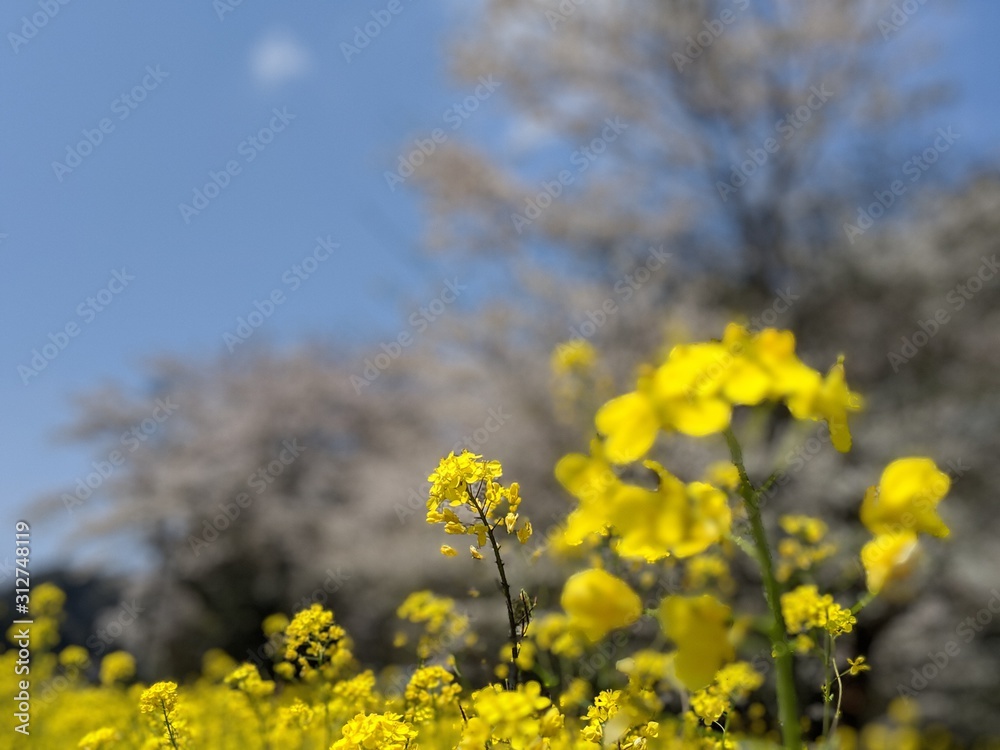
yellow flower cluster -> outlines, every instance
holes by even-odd
[[[115,651],[106,655],[101,662],[99,674],[101,685],[108,686],[126,682],[133,678],[135,674],[135,661],[132,655],[123,651]]]
[[[102,750],[111,747],[122,738],[120,734],[115,728],[105,727],[86,734],[81,740],[78,745],[79,750]]]
[[[578,659],[583,653],[586,645],[591,641],[570,616],[562,613],[552,612],[543,615],[533,620],[528,633],[538,647],[559,657],[570,659]]]
[[[675,431],[691,436],[703,436],[720,432],[729,427],[733,406],[761,404],[766,401],[783,401],[797,419],[827,421],[834,447],[843,452],[850,449],[851,437],[847,423],[847,413],[861,408],[860,397],[848,389],[844,378],[843,359],[838,360],[825,377],[802,362],[795,353],[795,339],[791,332],[767,328],[755,334],[736,324],[729,324],[721,341],[674,346],[657,369],[641,374],[635,391],[613,399],[600,409],[596,416],[597,429],[606,439],[607,458],[616,465],[641,459],[652,447],[658,430]]]
[[[850,610],[842,607],[835,602],[832,596],[828,594],[820,595],[815,585],[802,585],[781,596],[781,607],[788,632],[792,634],[800,633],[815,628],[824,629],[834,637],[851,632],[856,621]]]
[[[177,683],[170,681],[156,683],[142,692],[139,702],[140,713],[148,713],[169,715],[175,709],[177,702]]]
[[[427,590],[412,592],[398,608],[396,614],[400,619],[420,625],[422,629],[416,648],[418,659],[422,662],[459,645],[469,629],[469,618],[457,611],[455,602],[452,598],[438,596]],[[395,641],[397,646],[405,645],[407,638],[405,633],[399,632]]]
[[[475,715],[470,718],[463,733],[460,749],[486,747],[489,742],[505,743],[514,750],[543,747],[538,740],[556,735],[562,727],[563,717],[547,697],[541,696],[541,686],[536,682],[530,682],[511,690],[504,690],[495,685],[483,689],[473,694],[473,704]]]
[[[837,552],[837,546],[829,543],[821,543],[828,531],[827,525],[820,519],[801,515],[787,515],[779,518],[779,524],[788,537],[781,539],[778,544],[778,565],[776,574],[779,581],[786,582],[797,572],[810,570],[819,563],[829,558]]]
[[[691,699],[692,711],[707,725],[718,722],[722,715],[730,711],[734,702],[745,700],[747,696],[763,684],[763,676],[754,670],[748,662],[734,662],[723,667],[717,672],[713,681],[709,686],[692,694]]]
[[[407,719],[414,722],[422,723],[451,714],[458,709],[458,697],[462,689],[456,682],[453,674],[441,666],[430,666],[417,669],[406,686],[404,697],[408,705]]]
[[[273,694],[275,687],[275,682],[268,680],[262,680],[256,666],[245,662],[225,678],[224,683],[229,686],[240,691],[251,698],[261,698]]]
[[[703,482],[684,483],[654,461],[646,461],[642,464],[658,478],[656,490],[621,482],[615,475],[610,464],[599,455],[568,454],[558,462],[555,472],[560,483],[579,500],[579,506],[567,517],[562,540],[570,546],[580,545],[596,536],[613,535],[616,539],[616,551],[619,556],[653,562],[668,556],[691,557],[717,543],[730,532],[732,515],[725,492]]]
[[[401,716],[391,713],[383,714],[360,714],[346,723],[342,731],[342,738],[333,744],[331,750],[406,750],[417,734],[411,726],[401,720]]]
[[[298,668],[300,676],[307,681],[317,679],[321,676],[328,678],[335,677],[353,664],[352,642],[343,629],[335,623],[333,613],[314,603],[310,608],[297,613],[285,629],[283,649],[285,661],[276,668],[276,673],[289,680]]]
[[[557,346],[553,351],[550,362],[553,373],[557,375],[563,375],[574,372],[585,372],[594,366],[597,358],[596,350],[589,342],[583,339],[576,339]]]
[[[505,488],[496,481],[503,473],[499,461],[484,461],[481,455],[463,451],[459,456],[451,453],[440,462],[438,467],[427,479],[431,482],[426,519],[429,524],[443,524],[448,535],[468,535],[475,538],[475,543],[470,546],[470,554],[474,559],[483,560],[481,549],[490,542],[495,552],[499,546],[493,533],[500,527],[524,545],[532,535],[531,521],[521,518],[518,512],[521,501],[519,486],[516,482]],[[440,550],[445,556],[454,557],[458,552],[449,545],[443,545]],[[466,510],[468,517],[459,516],[459,510]]]

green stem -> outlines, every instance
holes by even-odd
[[[164,719],[170,743],[174,750],[179,750],[173,728],[170,722],[164,701],[161,698],[161,708],[163,712]]]
[[[824,665],[825,679],[824,686],[823,731],[823,736],[828,745],[829,744],[830,720],[830,704],[832,697],[831,693],[832,689],[831,668],[832,636],[827,632],[824,653]]]
[[[744,464],[741,447],[731,429],[726,429],[725,436],[733,463],[738,469],[741,481],[740,494],[744,500],[762,574],[765,596],[772,615],[770,638],[776,667],[776,683],[779,719],[781,726],[784,747],[788,750],[801,750],[802,745],[798,706],[795,686],[793,653],[787,641],[786,626],[780,604],[780,588],[774,573],[772,556],[760,510],[758,493],[749,478]]]
[[[856,614],[862,610],[876,598],[875,594],[867,592],[862,597],[851,609],[851,614]]]
[[[500,547],[495,537],[493,529],[486,515],[483,507],[469,489],[470,500],[486,529],[493,552],[506,605],[511,639],[511,653],[510,676],[506,681],[508,689],[517,686],[519,682],[517,660],[519,653],[519,639],[517,623],[510,591],[510,587],[505,574],[505,569],[500,552]]]

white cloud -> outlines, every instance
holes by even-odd
[[[256,83],[263,88],[273,88],[303,75],[309,70],[311,63],[308,49],[288,32],[282,31],[271,31],[258,41],[252,50],[250,57],[251,72]]]

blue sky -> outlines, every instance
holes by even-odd
[[[95,3],[15,0],[0,12],[0,92],[5,105],[0,153],[0,258],[3,274],[0,388],[4,409],[2,520],[12,526],[33,496],[73,483],[93,458],[84,447],[61,445],[52,438],[70,420],[70,396],[109,379],[134,381],[144,358],[164,351],[206,357],[225,351],[224,336],[276,287],[287,294],[256,336],[284,345],[319,335],[360,342],[395,332],[420,294],[457,270],[418,252],[421,220],[414,195],[405,188],[389,191],[384,176],[412,141],[443,125],[445,111],[470,92],[446,79],[443,42],[454,26],[455,5],[441,0],[358,3],[242,3],[220,17],[218,8],[232,0],[171,4]],[[946,114],[979,147],[996,156],[995,30],[1000,24],[1000,4],[982,0],[958,5],[944,33],[943,73],[959,81],[961,97]],[[340,244],[334,255],[294,289],[283,278],[314,251],[319,236]],[[462,126],[461,137],[497,133],[503,95],[487,100]],[[364,48],[347,59],[340,44],[391,6],[398,10]],[[178,208],[228,167],[232,173],[215,179],[225,184],[196,215]],[[36,538],[36,566],[56,557],[58,534],[42,530]],[[66,344],[36,375],[23,370],[52,339]],[[24,29],[24,16],[46,19],[43,26]],[[920,20],[932,23],[930,7]]]

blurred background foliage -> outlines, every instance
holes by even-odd
[[[383,349],[327,339],[282,352],[258,343],[217,361],[168,355],[149,364],[142,385],[108,385],[83,394],[67,434],[104,458],[158,396],[179,406],[127,465],[89,499],[74,539],[140,546],[151,563],[124,577],[109,578],[99,565],[52,575],[90,605],[72,611],[65,635],[96,632],[124,601],[138,601],[143,611],[113,645],[135,650],[146,678],[193,673],[206,649],[222,646],[238,659],[262,645],[262,618],[318,601],[332,607],[358,643],[361,659],[383,665],[394,660],[392,612],[410,590],[428,588],[458,598],[481,630],[495,623],[490,659],[501,641],[503,623],[489,568],[437,556],[440,539],[423,521],[425,478],[442,454],[465,447],[501,460],[541,538],[571,506],[551,471],[562,453],[587,448],[596,404],[628,386],[636,367],[669,343],[719,335],[729,319],[793,330],[806,362],[820,368],[844,352],[849,382],[868,399],[849,456],[810,447],[816,433],[792,430],[781,415],[739,422],[759,474],[783,466],[791,479],[772,499],[773,511],[812,513],[826,519],[842,548],[856,553],[862,542],[856,518],[864,490],[892,458],[922,453],[955,470],[952,493],[941,509],[954,534],[949,542],[931,545],[907,595],[867,608],[853,637],[876,667],[844,702],[850,723],[876,715],[965,619],[986,606],[998,584],[1000,528],[992,505],[998,474],[1000,303],[994,278],[972,295],[958,290],[996,257],[1000,235],[1000,182],[995,165],[943,142],[951,81],[931,79],[922,63],[935,51],[892,22],[894,4],[873,0],[827,2],[486,0],[455,35],[449,54],[455,78],[473,86],[484,76],[501,81],[505,112],[520,128],[516,147],[503,151],[458,137],[443,144],[414,174],[425,212],[427,253],[494,269],[490,293],[439,319],[370,384],[356,379]],[[985,626],[918,696],[926,716],[966,732],[999,735],[1000,623]],[[683,479],[697,478],[707,461],[725,457],[723,445],[678,440],[658,445],[657,454]],[[549,355],[560,342],[582,335],[597,348],[599,360],[586,374],[553,375]],[[518,559],[511,575],[549,604],[562,572]],[[247,478],[278,461],[286,440],[304,447],[258,494]],[[205,545],[207,524],[242,492],[252,499],[231,524]],[[735,597],[762,612],[753,571],[742,571]],[[840,591],[859,590],[857,571],[832,570],[829,583]],[[64,487],[39,506],[63,514]],[[920,332],[942,309],[949,319],[924,338]],[[911,161],[929,149],[937,153],[926,169]],[[563,170],[574,178],[551,196]],[[864,227],[858,211],[883,214]]]

